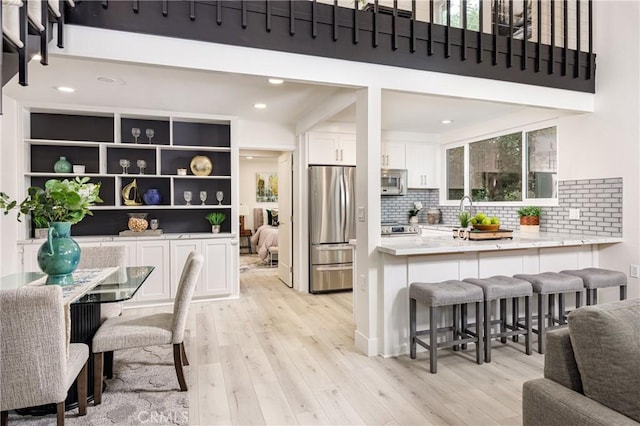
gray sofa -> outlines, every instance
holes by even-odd
[[[524,426],[579,425],[640,425],[640,300],[634,299],[625,301],[578,308],[568,315],[568,328],[548,333],[545,357],[544,378],[529,381],[523,384],[523,422]]]

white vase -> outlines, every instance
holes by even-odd
[[[418,222],[418,217],[417,215],[415,216],[411,216],[409,220],[409,223],[412,224],[417,224]]]
[[[212,225],[212,233],[220,233],[220,231],[221,225]]]

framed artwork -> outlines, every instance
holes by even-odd
[[[271,172],[256,172],[256,202],[278,202],[278,178],[277,173]]]

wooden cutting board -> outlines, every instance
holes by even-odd
[[[513,239],[513,231],[505,229],[500,229],[493,231],[484,231],[478,230],[464,231],[464,238],[472,241],[477,240],[488,240],[509,239]],[[453,230],[453,238],[462,238],[462,232],[459,234],[457,230]]]

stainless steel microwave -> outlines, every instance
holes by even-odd
[[[406,195],[407,191],[407,169],[381,169],[381,195]]]

